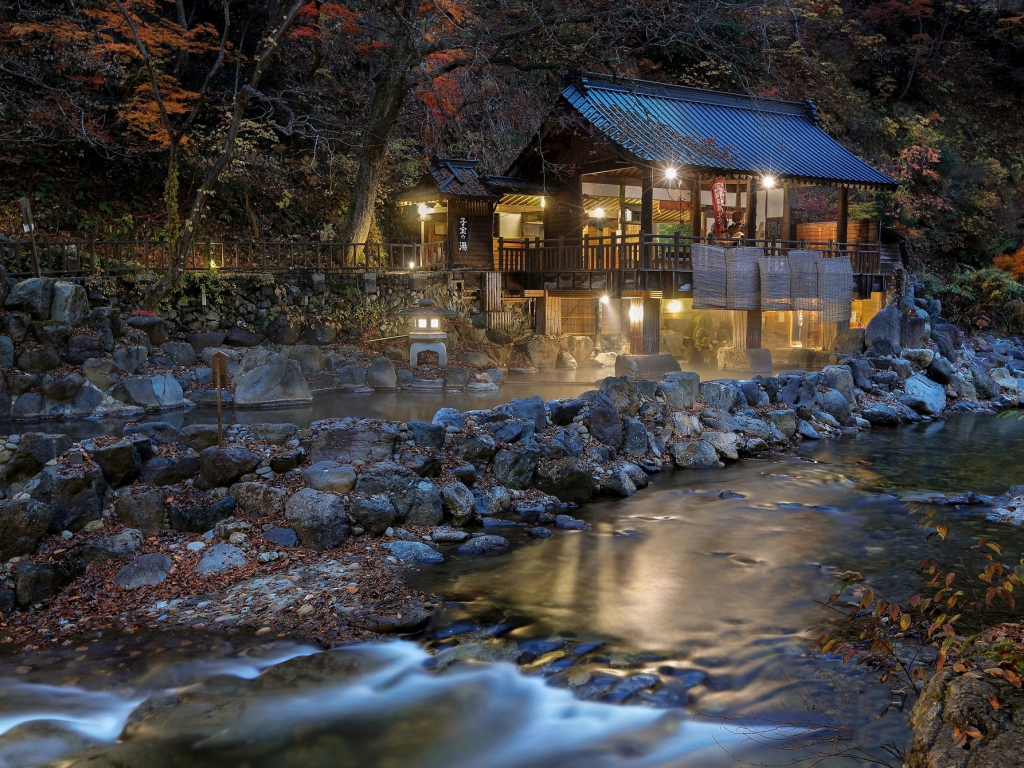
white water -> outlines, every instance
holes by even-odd
[[[316,654],[309,648],[291,646],[258,659],[245,658],[174,663],[146,672],[131,684],[107,691],[0,679],[0,767],[14,768],[51,760],[55,766],[103,765],[150,766],[188,764],[200,766],[237,764],[288,766],[400,766],[410,768],[594,768],[732,765],[733,761],[720,745],[735,745],[744,737],[717,724],[694,721],[680,712],[582,702],[507,663],[461,663],[439,673],[427,668],[431,656],[413,643],[402,641],[362,645]],[[178,684],[171,689],[154,686],[156,681],[174,679]],[[225,691],[224,677],[236,679]]]

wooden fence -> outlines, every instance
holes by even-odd
[[[233,272],[285,273],[297,271],[342,272],[435,270],[447,268],[444,242],[423,244],[304,242],[195,242],[189,252],[184,265],[185,271],[200,271],[212,268]],[[170,260],[172,245],[166,242],[150,241],[65,240],[38,242],[36,251],[41,274],[53,276],[68,276],[104,273],[109,274],[166,270]],[[16,277],[33,276],[35,271],[31,244],[27,241],[0,242],[0,255],[9,274]]]
[[[881,246],[877,243],[851,243],[768,240],[718,240],[682,235],[664,236],[642,234],[636,235],[598,237],[512,240],[499,238],[495,260],[495,269],[502,272],[551,272],[637,270],[664,271],[692,271],[691,247],[695,242],[727,246],[741,245],[762,248],[770,255],[780,255],[796,249],[819,250],[827,258],[850,258],[854,274],[869,275],[885,274]]]

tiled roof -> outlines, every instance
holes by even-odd
[[[796,180],[837,183],[871,187],[895,187],[896,181],[869,165],[826,134],[818,125],[813,103],[775,100],[634,80],[609,80],[583,76],[564,89],[562,97],[597,131],[638,160],[668,166],[689,165],[711,170],[777,175]]]

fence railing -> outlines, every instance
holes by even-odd
[[[849,243],[782,240],[718,239],[679,235],[638,235],[544,239],[511,239],[498,238],[495,256],[495,269],[505,272],[550,272],[628,270],[687,271],[692,270],[691,247],[695,242],[729,247],[739,245],[762,248],[767,255],[783,255],[794,249],[818,250],[826,258],[849,257],[855,274],[872,275],[883,274],[882,247],[876,243]]]
[[[444,242],[421,244],[390,243],[278,242],[195,242],[186,257],[183,268],[189,272],[214,268],[237,272],[285,273],[295,271],[343,272],[429,270],[446,269],[447,261]],[[41,274],[53,276],[70,276],[102,273],[115,274],[143,271],[161,272],[169,267],[173,245],[166,242],[134,240],[62,240],[37,243],[36,250]],[[31,242],[24,241],[0,242],[0,256],[9,274],[18,277],[35,275]]]

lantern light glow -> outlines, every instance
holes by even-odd
[[[603,219],[605,216],[605,212],[603,208],[599,207],[594,209],[593,213],[593,217],[599,219]]]
[[[776,178],[772,175],[766,175],[762,177],[762,188],[767,189],[771,189],[775,187],[777,183]]]
[[[672,300],[668,302],[667,309],[668,313],[675,314],[681,312],[682,308],[682,303],[678,300]]]
[[[628,314],[629,320],[633,323],[638,323],[643,320],[644,314],[643,306],[638,304],[633,304],[630,308]]]
[[[672,180],[676,179],[677,175],[677,171],[674,167],[670,167],[665,170],[664,174],[666,179]]]

